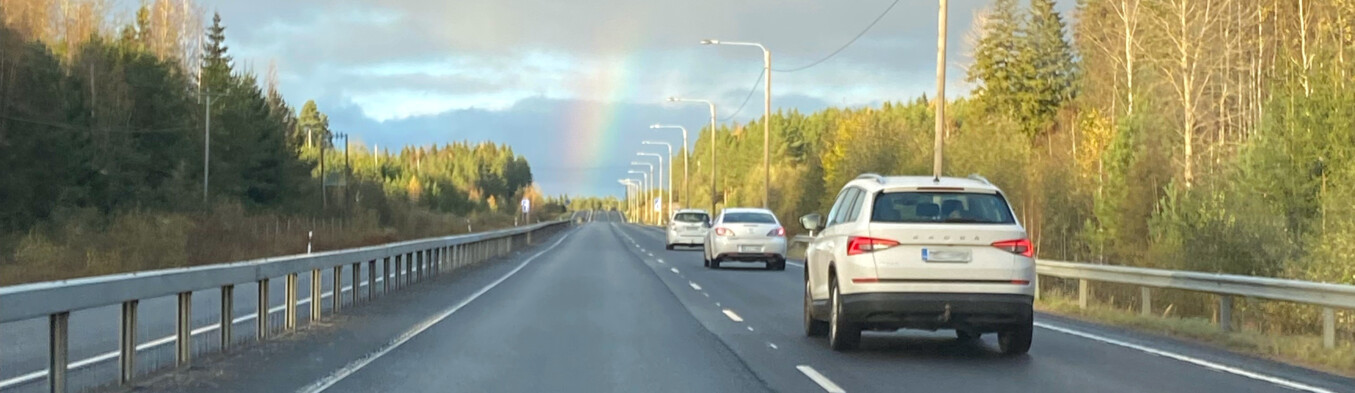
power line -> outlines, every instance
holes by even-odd
[[[870,30],[900,2],[896,0],[888,7],[868,25],[854,37],[843,45],[823,58],[809,64],[799,67],[784,69],[773,69],[773,71],[780,72],[794,72],[810,68],[820,64],[838,54],[850,46]]]
[[[898,4],[900,0],[895,0],[869,24],[849,41],[823,58],[803,66],[785,69],[772,69],[776,72],[796,72],[816,66],[830,59],[849,47],[856,41],[869,31]],[[742,111],[761,85],[766,71],[765,68],[759,75],[740,106],[734,112],[720,120],[722,122],[731,120]]]
[[[729,121],[742,111],[751,98],[757,91],[763,80],[766,71],[765,69],[760,72],[754,84],[740,106],[734,112],[720,120],[722,122]]]

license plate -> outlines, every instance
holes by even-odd
[[[959,263],[969,262],[971,259],[971,252],[967,250],[939,249],[934,249],[922,248],[922,259],[926,262],[936,262]]]
[[[739,248],[740,252],[762,252],[762,246],[751,245],[740,245]]]

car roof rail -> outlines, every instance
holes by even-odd
[[[980,175],[976,173],[974,174],[970,174],[967,179],[978,181],[987,185],[992,185],[992,183],[987,179],[981,175]]]
[[[884,179],[881,175],[874,173],[864,173],[855,178],[859,180],[862,179],[868,179],[875,180],[877,183],[884,184]]]

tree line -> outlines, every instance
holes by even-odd
[[[1355,194],[1355,94],[1348,89],[1353,74],[1355,2],[1344,0],[1124,0],[1078,1],[1073,25],[1054,8],[1054,0],[996,0],[975,19],[965,77],[973,91],[947,103],[945,171],[949,177],[980,173],[1005,190],[1044,258],[1355,283]],[[784,110],[772,116],[771,208],[787,223],[808,212],[826,212],[841,185],[863,172],[924,175],[931,171],[934,100],[924,96],[870,107],[832,108],[810,114]],[[757,121],[702,130],[691,152],[692,199],[681,205],[710,209],[710,137],[718,145],[720,206],[754,206],[761,203],[762,125]]]
[[[239,205],[247,210],[309,216],[338,216],[372,211],[384,222],[405,210],[416,209],[461,215],[514,211],[518,197],[541,197],[533,187],[530,165],[505,145],[463,142],[441,146],[405,147],[395,152],[366,150],[360,143],[352,143],[347,162],[338,135],[312,100],[296,110],[279,93],[275,66],[262,76],[237,66],[227,44],[227,28],[218,14],[203,24],[200,8],[188,0],[156,0],[143,3],[126,25],[112,26],[103,1],[0,0],[0,133],[0,232],[20,235],[36,227],[92,211],[104,216],[129,211],[164,212],[202,212],[223,205]]]

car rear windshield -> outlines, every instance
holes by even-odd
[[[874,200],[874,206],[871,218],[872,222],[898,223],[967,223],[990,224],[1015,224],[1014,218],[1004,198],[998,194],[951,192],[888,192],[878,194]]]
[[[745,212],[734,212],[724,214],[723,222],[730,223],[748,223],[771,224],[775,224],[776,222],[775,217],[767,213]]]
[[[679,213],[674,216],[674,221],[686,223],[702,223],[706,221],[708,216],[703,213]]]

